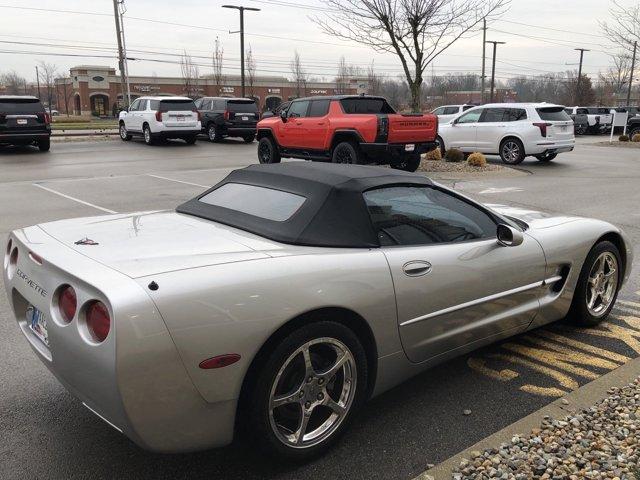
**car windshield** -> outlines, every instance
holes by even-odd
[[[25,113],[40,113],[44,111],[44,108],[38,99],[4,99],[0,98],[0,113],[6,114]]]
[[[567,121],[571,120],[571,119],[563,107],[557,106],[559,107],[544,107],[536,109],[541,119],[547,121]]]
[[[346,98],[341,100],[341,104],[345,113],[350,114],[392,114],[396,112],[393,109],[384,99],[378,98],[368,98],[365,97],[361,98]]]
[[[201,197],[199,201],[207,204],[225,208],[269,220],[281,222],[288,220],[302,205],[307,199],[303,196],[270,188],[238,183],[227,183]]]
[[[196,109],[195,103],[191,100],[185,100],[164,100],[160,101],[160,106],[161,110],[166,111],[195,111]]]
[[[256,103],[253,101],[229,101],[227,104],[227,111],[235,113],[257,113],[258,111]]]

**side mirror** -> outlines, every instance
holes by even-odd
[[[280,112],[280,117],[282,121],[286,123],[287,121],[287,112],[284,110]]]
[[[497,241],[499,245],[504,246],[510,247],[517,246],[523,243],[524,237],[522,232],[512,227],[505,224],[499,224],[497,227]]]

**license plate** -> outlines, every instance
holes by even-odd
[[[46,318],[43,313],[33,306],[29,305],[26,312],[26,318],[27,324],[33,333],[44,343],[48,346],[49,344],[48,339],[47,322]]]
[[[177,119],[178,122],[183,122],[185,121],[185,117],[183,116],[178,116]]]
[[[405,151],[412,152],[410,151],[414,151],[415,147],[415,144],[409,144],[405,145]]]
[[[242,119],[242,121],[248,121],[248,117],[247,116],[243,116]]]
[[[563,132],[567,130],[568,128],[569,127],[565,125],[561,125],[563,126],[560,126],[560,131],[564,131]]]
[[[22,125],[26,125],[28,121],[27,119],[17,119],[17,124]]]

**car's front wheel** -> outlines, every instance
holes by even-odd
[[[548,152],[547,153],[536,155],[535,156],[536,159],[543,162],[549,162],[553,160],[557,157],[557,153],[555,152],[552,153]]]
[[[347,427],[355,412],[366,399],[368,375],[365,350],[357,337],[347,326],[331,321],[318,321],[304,326],[292,332],[278,343],[260,372],[248,403],[250,424],[246,426],[269,451],[285,457],[302,460],[314,457],[334,444]]]
[[[515,165],[520,163],[524,160],[525,156],[524,146],[521,141],[515,138],[507,138],[501,143],[500,148],[500,156],[502,161],[507,164],[511,165]]]
[[[120,137],[123,141],[127,141],[131,140],[132,137],[128,132],[124,123],[125,122],[121,122],[119,126],[119,131]]]
[[[280,163],[281,159],[279,151],[277,146],[271,138],[267,137],[262,137],[259,142],[257,150],[259,163],[263,164]]]
[[[605,320],[613,307],[618,293],[621,277],[621,268],[622,264],[619,250],[614,244],[608,241],[602,241],[594,246],[589,253],[582,267],[568,316],[574,323],[583,326],[594,326]]]

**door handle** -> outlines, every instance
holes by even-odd
[[[408,262],[403,265],[403,269],[404,273],[408,276],[413,276],[413,277],[426,275],[432,271],[432,266],[430,262],[418,260]]]
[[[302,125],[302,122],[301,121],[297,121],[296,124],[297,125]]]
[[[324,122],[319,122],[316,124],[321,126],[325,124]]]

